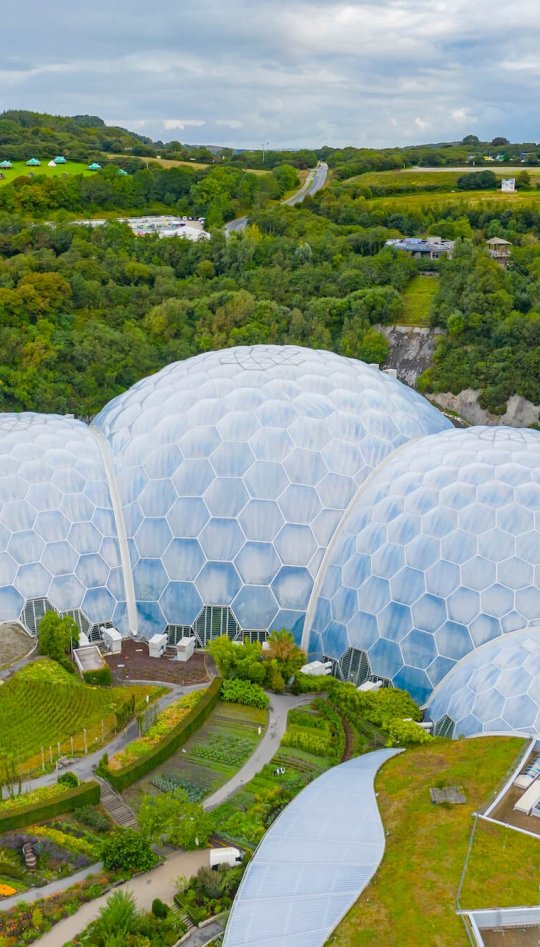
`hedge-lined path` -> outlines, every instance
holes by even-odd
[[[302,704],[310,703],[313,699],[313,694],[296,696],[286,695],[269,694],[270,699],[269,718],[266,731],[253,753],[246,762],[233,777],[203,802],[204,809],[211,809],[225,801],[239,788],[250,781],[273,757],[277,752],[286,729],[288,711]]]
[[[124,748],[138,736],[138,725],[136,720],[132,720],[112,741],[103,747],[83,757],[75,757],[69,766],[69,770],[75,773],[83,781],[94,778],[94,768],[98,763],[104,752],[111,756]],[[208,684],[199,684],[190,686],[168,685],[170,691],[157,700],[158,713],[189,692],[206,688]],[[26,792],[39,787],[56,784],[57,778],[56,770],[30,780],[25,780],[21,791]],[[142,682],[134,681],[131,683],[154,683],[159,685],[163,682]],[[4,789],[4,797],[8,794]]]
[[[132,893],[139,909],[149,912],[153,899],[158,898],[167,903],[172,903],[176,890],[175,882],[179,875],[191,878],[201,867],[209,865],[208,849],[190,852],[179,852],[151,871],[138,876],[123,884],[116,887],[114,891],[124,891]],[[80,907],[75,914],[60,921],[48,932],[36,941],[43,947],[58,947],[72,940],[80,933],[96,918],[110,895],[110,892]]]

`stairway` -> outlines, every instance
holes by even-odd
[[[137,824],[135,816],[131,809],[127,805],[119,794],[115,792],[107,781],[99,777],[94,777],[99,781],[101,789],[101,804],[112,820],[118,825],[128,828],[137,828]]]

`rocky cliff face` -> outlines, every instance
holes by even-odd
[[[383,367],[396,369],[398,378],[409,386],[414,388],[420,374],[431,365],[437,338],[444,330],[407,326],[376,326],[385,335],[389,343],[389,355]],[[517,395],[509,398],[505,414],[501,416],[492,415],[479,406],[479,390],[465,389],[457,395],[446,393],[429,395],[430,400],[444,410],[455,411],[471,424],[488,425],[506,425],[514,427],[528,427],[538,424],[540,419],[540,407]]]
[[[399,379],[411,387],[415,387],[417,378],[424,370],[430,366],[434,353],[437,336],[442,334],[443,330],[408,326],[377,326],[378,330],[384,334],[388,340],[390,349],[388,358],[382,367],[396,369]]]
[[[429,399],[443,409],[449,409],[455,411],[472,424],[489,425],[505,425],[513,427],[528,427],[539,423],[540,413],[540,406],[534,404],[518,395],[511,396],[508,400],[506,413],[500,416],[494,415],[482,409],[478,403],[480,391],[466,388],[457,395],[449,393],[433,394],[429,395]]]

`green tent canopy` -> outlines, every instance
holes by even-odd
[[[0,169],[11,169],[13,164],[9,161],[5,160],[1,162],[0,163]]]
[[[55,164],[66,164],[67,162],[64,156],[56,156],[54,159]]]
[[[27,166],[34,167],[40,166],[41,162],[37,159],[33,157],[29,160],[26,163]]]
[[[94,171],[101,170],[101,165],[96,162],[94,162],[88,166],[88,170]]]
[[[128,176],[128,172],[123,169],[118,169],[117,173],[120,175]]]

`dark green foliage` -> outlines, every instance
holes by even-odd
[[[221,693],[221,699],[226,702],[238,703],[262,709],[266,709],[269,705],[269,698],[262,688],[258,685],[245,680],[237,679],[231,679],[223,682]]]
[[[72,648],[76,648],[79,640],[79,630],[77,624],[71,616],[67,615],[60,617],[56,612],[48,611],[40,621],[38,629],[39,652],[59,662],[66,670],[73,671],[74,667],[71,661],[67,656],[67,652]]]
[[[65,786],[68,788],[76,788],[80,783],[78,776],[74,772],[68,771],[59,776],[57,782],[61,785]]]
[[[18,808],[0,816],[0,834],[23,826],[47,820],[64,813],[86,806],[99,804],[100,798],[100,785],[96,782],[91,781],[80,784],[77,788],[69,789],[61,796],[49,802],[43,801],[34,805]]]
[[[202,724],[207,718],[220,698],[222,679],[217,677],[208,688],[205,694],[180,723],[175,727],[157,744],[137,759],[120,770],[107,771],[107,779],[116,790],[120,791],[148,773],[161,763],[170,758]]]
[[[117,828],[103,843],[101,855],[104,866],[107,870],[136,871],[148,871],[157,863],[157,857],[152,850],[146,836],[141,832],[128,828]]]
[[[162,902],[160,898],[155,898],[152,903],[151,911],[154,915],[159,918],[165,918],[169,912],[169,909],[167,905]]]
[[[93,807],[89,806],[85,806],[77,810],[77,820],[89,828],[99,833],[108,832],[111,826],[109,821],[100,811]]]
[[[484,170],[485,171],[475,172],[463,175],[457,179],[457,188],[463,190],[481,190],[490,189],[498,187],[498,181],[497,177],[492,171]]]
[[[135,899],[131,892],[117,891],[109,896],[97,919],[91,926],[90,943],[96,947],[120,947],[127,942],[130,934],[134,931],[138,915]]]
[[[91,685],[95,685],[105,687],[110,687],[113,681],[111,669],[107,666],[99,669],[88,671],[83,673],[83,678],[85,682]]]

